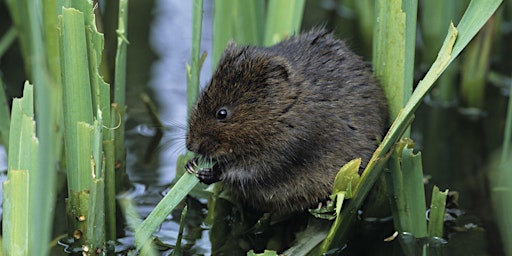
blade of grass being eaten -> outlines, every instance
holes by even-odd
[[[200,181],[193,175],[185,173],[177,182],[163,199],[158,204],[149,215],[135,230],[135,246],[140,250],[150,239],[155,230],[157,229],[170,213]]]
[[[140,226],[142,222],[141,217],[138,213],[138,210],[133,200],[125,196],[121,196],[119,199],[120,207],[126,219],[128,227],[132,230],[136,230]],[[156,256],[159,255],[149,239],[142,247],[139,251],[140,253],[139,255]],[[138,254],[134,253],[133,255],[138,255]]]

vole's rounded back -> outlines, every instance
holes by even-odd
[[[349,160],[360,157],[366,165],[385,131],[387,119],[387,105],[382,92],[372,75],[371,68],[358,56],[349,50],[342,41],[336,39],[329,33],[322,30],[314,30],[308,33],[292,37],[272,47],[236,46],[230,43],[223,55],[209,85],[202,93],[190,117],[187,138],[187,148],[203,157],[216,159],[218,163],[203,181],[209,183],[221,180],[225,186],[249,204],[258,209],[275,212],[289,212],[303,210],[326,198],[332,190],[332,183],[337,172]]]

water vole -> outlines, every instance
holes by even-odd
[[[189,118],[186,144],[188,149],[206,159],[214,159],[217,163],[210,169],[195,170],[201,181],[208,184],[222,180],[224,186],[254,208],[271,212],[286,213],[306,209],[325,199],[331,193],[334,177],[341,167],[349,160],[360,157],[366,165],[385,131],[387,118],[387,105],[382,92],[372,75],[370,66],[348,49],[343,41],[334,38],[330,32],[317,29],[295,36],[268,48],[261,47],[228,45],[209,84],[201,94]],[[186,165],[189,170],[193,169],[194,161]]]

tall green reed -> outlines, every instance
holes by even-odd
[[[66,168],[68,189],[67,210],[68,235],[75,251],[87,253],[94,251],[106,251],[106,232],[109,239],[115,239],[115,195],[104,191],[116,186],[114,178],[105,183],[105,170],[114,170],[113,150],[104,150],[104,141],[112,140],[110,133],[116,129],[111,121],[110,86],[103,81],[100,71],[103,37],[97,30],[91,1],[84,0],[69,2],[46,1],[41,7],[29,1],[8,1],[9,7],[22,47],[26,68],[34,87],[26,83],[23,98],[15,103],[11,115],[9,146],[13,150],[9,155],[8,179],[5,185],[4,201],[9,203],[4,205],[4,228],[3,236],[8,242],[3,251],[9,255],[48,255],[51,235],[56,191],[56,174],[59,169]],[[119,80],[121,84],[124,70],[116,67],[119,71]],[[32,158],[21,166],[19,159]],[[118,93],[124,99],[124,86]],[[64,147],[65,161],[61,158]],[[61,144],[64,135],[65,147]],[[16,192],[15,187],[24,190]],[[111,227],[105,232],[105,226]]]

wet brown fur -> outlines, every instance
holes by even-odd
[[[292,37],[276,45],[267,48],[229,44],[223,55],[209,85],[202,93],[190,117],[187,138],[187,148],[198,154],[218,161],[217,171],[224,186],[251,206],[266,211],[282,213],[300,211],[311,207],[331,193],[334,178],[339,169],[349,160],[360,157],[366,165],[386,129],[387,107],[384,95],[372,75],[370,66],[348,49],[343,41],[334,38],[332,34],[319,28],[306,33]],[[229,111],[226,120],[217,120],[216,115],[221,107]]]

